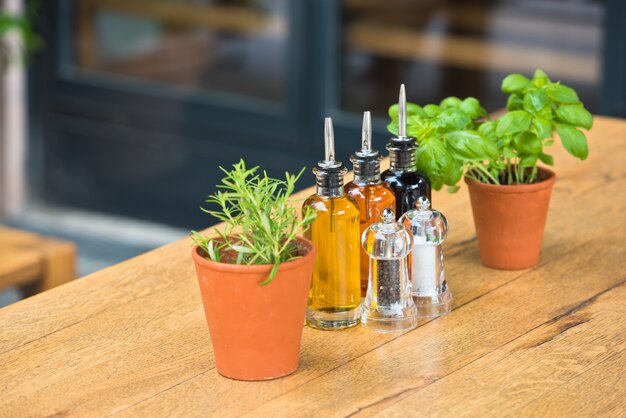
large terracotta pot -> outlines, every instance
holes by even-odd
[[[272,265],[240,265],[215,262],[205,259],[196,245],[192,253],[195,264],[206,317],[211,337],[217,370],[221,375],[238,380],[264,380],[278,378],[294,372],[297,368],[306,307],[316,249],[312,241],[298,237],[298,244],[303,257],[281,264],[273,281],[266,285],[259,285],[270,273]]]
[[[533,184],[515,185],[499,185],[485,184],[466,177],[464,181],[468,184],[481,260],[484,265],[493,268],[507,270],[527,269],[538,264],[551,193],[556,177],[553,171],[538,167],[538,182]]]

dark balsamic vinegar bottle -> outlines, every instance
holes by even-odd
[[[415,154],[417,147],[415,138],[407,136],[406,129],[406,96],[404,83],[400,87],[398,115],[398,136],[391,138],[387,146],[390,158],[390,168],[381,173],[381,178],[391,189],[395,196],[395,204],[396,208],[395,213],[398,219],[406,212],[415,208],[417,201],[420,196],[424,196],[431,202],[431,187],[430,182],[426,175],[421,173],[416,170],[416,158]]]

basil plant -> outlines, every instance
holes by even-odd
[[[531,80],[520,74],[511,74],[504,78],[501,88],[503,92],[508,93],[507,112],[497,119],[491,121],[477,99],[470,97],[463,100],[456,97],[448,97],[438,105],[430,104],[422,107],[412,103],[407,103],[407,134],[416,138],[419,146],[416,152],[417,169],[428,176],[434,189],[440,190],[445,184],[451,192],[458,190],[457,184],[464,174],[480,182],[500,185],[527,184],[537,182],[537,165],[539,161],[551,166],[554,159],[544,150],[555,142],[553,138],[555,131],[569,154],[582,160],[588,157],[587,139],[581,129],[591,129],[593,121],[592,115],[587,111],[574,90],[558,82],[552,82],[542,70],[536,70]],[[397,135],[397,104],[389,108],[391,123],[387,126],[390,132]]]

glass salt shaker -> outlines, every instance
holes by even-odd
[[[448,313],[451,308],[452,295],[445,280],[443,259],[442,244],[447,235],[448,223],[444,215],[438,211],[430,208],[430,201],[425,197],[420,197],[416,204],[416,208],[405,213],[400,220],[410,231],[413,237],[413,244],[411,254],[410,271],[412,287],[411,291],[418,313],[418,317],[436,317]]]
[[[408,268],[408,255],[411,250],[413,240],[410,232],[403,224],[395,221],[395,214],[392,208],[385,208],[381,214],[382,222],[378,222],[371,225],[365,230],[362,236],[362,245],[365,251],[369,256],[369,273],[367,294],[362,309],[361,324],[366,328],[381,332],[388,332],[408,330],[415,327],[417,323],[416,317],[417,311],[411,296]]]

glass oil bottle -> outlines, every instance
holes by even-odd
[[[398,137],[391,138],[387,146],[390,158],[390,168],[381,174],[382,180],[388,184],[394,193],[396,202],[396,215],[398,218],[408,211],[414,208],[418,198],[424,196],[431,200],[431,186],[428,178],[424,175],[416,171],[416,153],[417,146],[415,138],[407,136],[406,125],[406,96],[404,83],[400,87],[398,117]]]
[[[360,241],[359,210],[355,201],[344,193],[343,182],[347,171],[341,162],[335,160],[333,127],[331,118],[325,118],[325,159],[318,162],[313,171],[316,176],[316,193],[304,201],[303,208],[312,207],[317,213],[317,217],[307,232],[307,236],[316,244],[318,252],[315,262],[312,281],[308,299],[307,316],[307,324],[314,328],[328,330],[347,328],[357,324],[360,316],[361,289],[360,282]]]
[[[430,203],[427,198],[423,196],[419,198],[415,209],[409,211],[403,215],[400,221],[410,230],[413,237],[413,248],[411,253],[410,270],[412,285],[412,295],[418,311],[418,317],[436,317],[449,312],[451,308],[452,296],[446,281],[444,271],[442,244],[447,236],[448,226],[447,220],[443,214],[430,208]]]
[[[380,173],[380,162],[382,158],[378,150],[372,148],[371,113],[368,111],[364,113],[362,134],[361,149],[355,152],[350,159],[353,164],[354,180],[347,184],[344,189],[347,195],[353,198],[358,205],[360,213],[360,235],[362,235],[366,228],[375,222],[379,222],[383,209],[395,206],[395,197],[388,185],[381,180]],[[361,249],[360,266],[361,288],[361,294],[364,298],[368,287],[369,266],[369,258],[364,249]]]
[[[413,328],[417,325],[417,310],[411,296],[410,283],[407,260],[413,244],[413,238],[409,230],[404,224],[395,221],[395,215],[392,208],[385,208],[382,213],[382,221],[371,225],[367,228],[362,237],[362,244],[369,257],[369,280],[367,294],[363,304],[361,322],[364,327],[381,332],[401,331]]]

